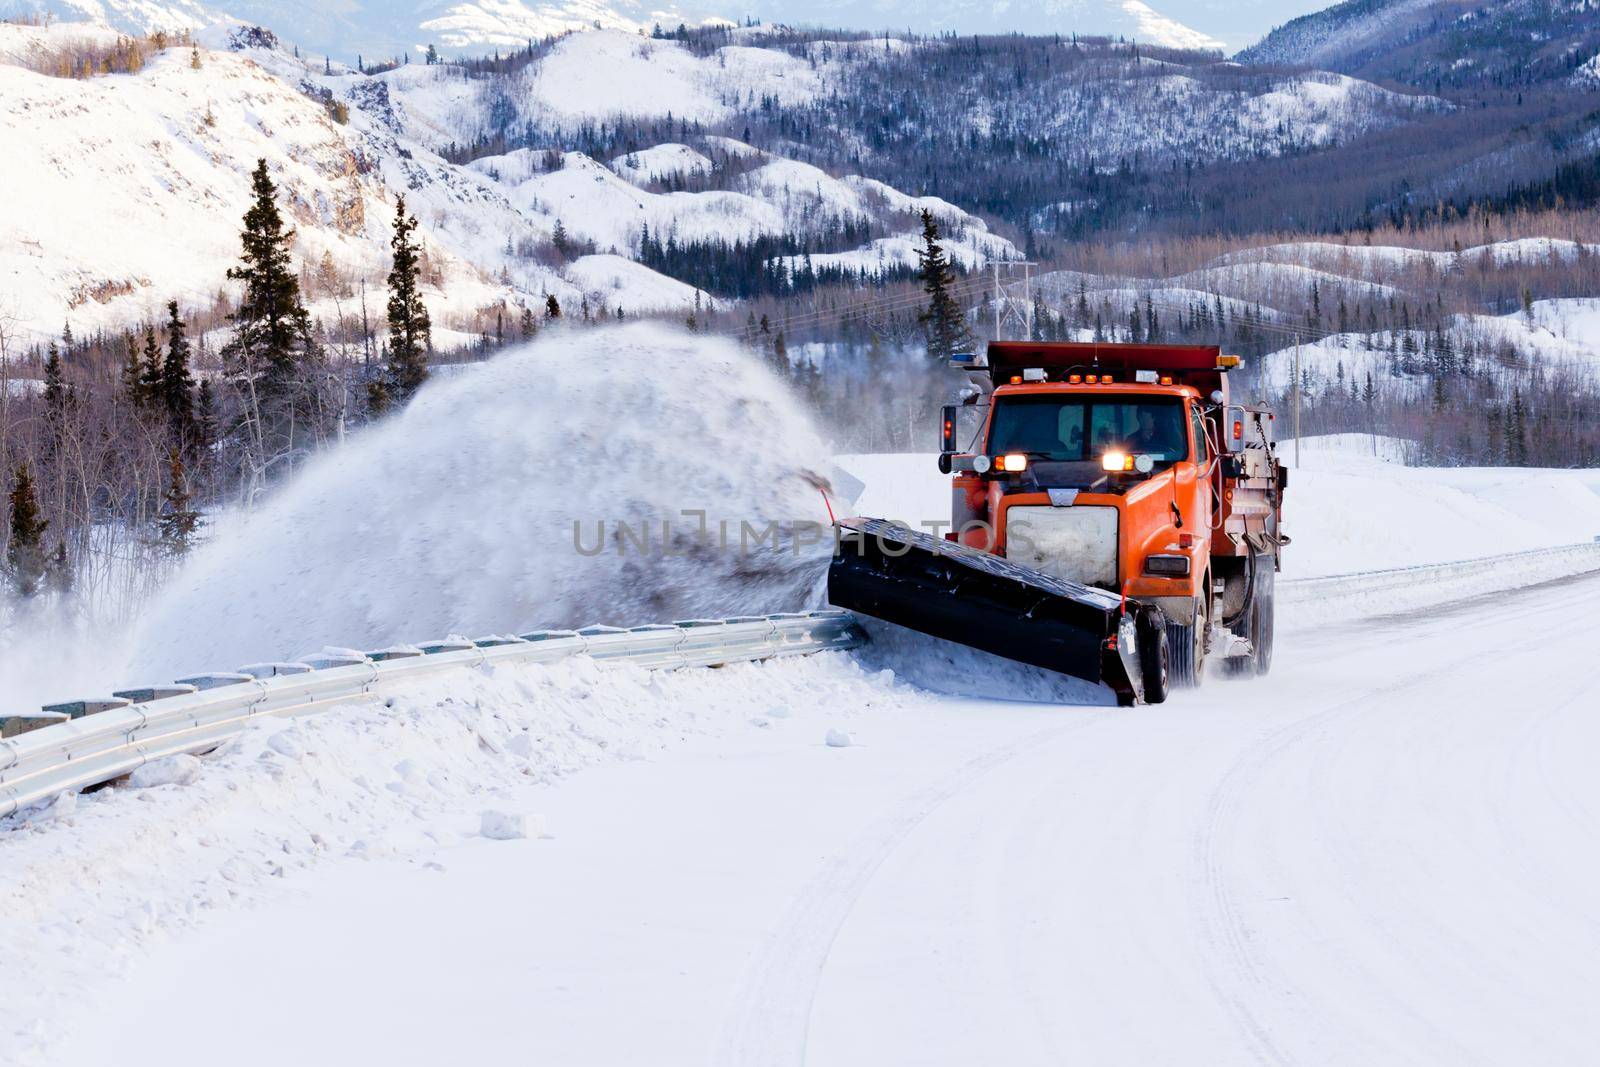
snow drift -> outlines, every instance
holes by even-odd
[[[189,562],[153,606],[135,639],[130,669],[157,677],[297,654],[329,644],[370,648],[433,636],[770,612],[801,607],[813,600],[830,550],[818,526],[828,521],[821,496],[827,449],[783,384],[735,344],[642,324],[580,333],[560,332],[423,390],[406,411],[308,467],[260,512],[232,520]]]

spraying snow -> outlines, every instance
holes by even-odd
[[[442,635],[779,611],[803,606],[814,598],[829,549],[822,535],[827,516],[818,491],[827,448],[782,383],[735,343],[641,325],[550,336],[422,391],[407,411],[309,466],[266,507],[200,550],[153,607],[135,640],[131,668],[158,677],[304,652],[329,643],[367,647]],[[773,523],[785,533],[757,542]],[[707,512],[708,534],[703,532],[695,511]]]

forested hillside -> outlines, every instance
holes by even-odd
[[[1288,22],[1240,54],[1238,58],[1252,64],[1312,65],[1378,81],[1397,82],[1437,92],[1468,88],[1521,90],[1569,80],[1600,48],[1600,15],[1588,0],[1492,0],[1488,3],[1457,0],[1350,0]]]

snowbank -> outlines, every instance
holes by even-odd
[[[118,786],[58,803],[56,808],[0,822],[0,941],[6,956],[0,987],[8,1009],[0,1023],[0,1062],[59,1062],[57,1045],[81,1028],[79,993],[97,989],[160,941],[200,924],[217,910],[271,900],[305,886],[310,873],[338,863],[385,861],[422,870],[443,847],[459,857],[481,831],[485,808],[539,825],[527,786],[549,783],[594,763],[647,758],[692,738],[746,733],[770,724],[766,711],[796,717],[787,727],[815,743],[828,725],[863,708],[897,708],[917,703],[917,695],[838,656],[824,656],[703,671],[658,672],[577,660],[551,666],[466,670],[424,684],[389,705],[350,705],[289,722],[260,722],[215,756],[193,761],[193,777],[149,775],[149,787]],[[482,845],[495,848],[542,847],[539,840]]]
[[[1296,541],[1284,554],[1286,577],[1310,577],[1460,560],[1587,541],[1600,534],[1600,498],[1580,472],[1529,468],[1408,468],[1361,453],[1371,440],[1363,435],[1342,435],[1327,446],[1304,449],[1301,469],[1292,476],[1285,526]],[[1282,447],[1283,458],[1293,465],[1292,441]]]

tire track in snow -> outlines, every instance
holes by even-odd
[[[1482,661],[1481,649],[1455,656],[1434,668],[1395,682],[1367,688],[1357,696],[1343,698],[1281,726],[1243,751],[1217,785],[1195,840],[1194,859],[1204,881],[1202,928],[1208,931],[1211,951],[1204,955],[1212,990],[1251,1044],[1250,1052],[1257,1063],[1284,1065],[1297,1061],[1274,1037],[1269,1022],[1260,1017],[1250,998],[1238,991],[1240,984],[1278,1000],[1290,995],[1282,982],[1269,982],[1266,965],[1251,945],[1251,936],[1226,877],[1222,846],[1246,805],[1245,800],[1252,785],[1282,756],[1327,728],[1333,720],[1376,700],[1407,692]],[[1453,635],[1504,627],[1521,619],[1541,619],[1549,614],[1550,604],[1536,601],[1516,611],[1459,627]],[[1549,641],[1535,626],[1536,635],[1502,650],[1508,659]],[[1470,1058],[1467,1049],[1456,1047],[1458,1062]],[[1462,610],[1483,603],[1488,597],[1460,604]],[[1344,658],[1360,658],[1358,648]]]
[[[1108,712],[1085,711],[1089,717],[1072,719],[1034,732],[970,760],[936,782],[908,798],[839,853],[827,859],[812,880],[795,896],[774,932],[768,936],[740,983],[740,991],[729,1011],[718,1042],[715,1062],[726,1067],[804,1065],[813,1004],[833,943],[863,892],[884,862],[916,828],[943,805],[1016,757],[1067,734],[1076,733],[1103,722]]]

